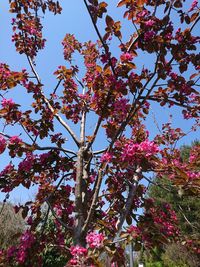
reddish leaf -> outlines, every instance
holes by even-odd
[[[114,24],[114,20],[112,18],[112,16],[111,18],[108,14],[106,17],[106,23],[108,27],[112,27]]]

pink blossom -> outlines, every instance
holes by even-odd
[[[7,108],[12,109],[15,105],[15,104],[12,99],[6,99],[4,98],[1,102],[1,104],[3,108]]]
[[[182,112],[184,119],[186,119],[187,120],[192,118],[193,117],[191,113],[185,110],[182,111]]]
[[[70,249],[70,253],[74,256],[86,256],[87,254],[87,249],[83,247],[76,245],[78,246],[72,246]]]
[[[159,150],[156,144],[153,144],[155,143],[147,140],[143,141],[140,145],[140,150],[144,152],[145,152],[145,156],[147,157],[157,153],[159,152]]]
[[[195,161],[196,160],[196,156],[191,154],[189,158],[189,162],[191,163]]]
[[[56,213],[57,216],[60,217],[61,217],[63,213],[62,209],[59,205],[55,205]]]
[[[22,142],[22,140],[17,136],[13,136],[9,139],[9,143],[12,144],[18,144]]]
[[[21,242],[20,246],[24,248],[25,249],[30,248],[33,243],[35,240],[35,238],[30,231],[27,230],[22,236],[20,240]]]
[[[151,19],[145,22],[146,27],[147,26],[153,26],[155,23],[155,21]]]
[[[168,33],[166,34],[165,34],[164,38],[167,40],[171,40],[173,37],[172,33]]]
[[[7,253],[7,257],[9,258],[13,256],[16,251],[16,247],[14,246],[10,246],[12,247],[8,248]]]
[[[150,30],[152,31],[147,31],[144,35],[144,39],[145,41],[149,41],[152,40],[155,35],[155,31],[154,31]]]
[[[122,98],[120,99],[115,101],[114,106],[114,108],[113,115],[120,120],[124,120],[126,118],[128,111],[130,107],[129,103],[128,105],[128,100],[124,98]]]
[[[139,161],[143,158],[148,158],[159,152],[159,148],[158,147],[155,143],[148,140],[146,140],[140,143],[139,144],[135,143],[131,140],[130,142],[124,145],[124,148],[122,152],[122,160],[125,161],[131,162],[136,161],[138,162]]]
[[[1,135],[0,136],[0,153],[1,155],[4,151],[6,147],[6,142],[5,138]]]
[[[127,233],[128,233],[134,238],[138,237],[140,233],[140,231],[138,227],[132,225],[127,229]]]
[[[33,154],[29,153],[28,155],[27,153],[27,158],[21,162],[20,162],[18,166],[19,170],[19,171],[30,172],[31,168],[32,169],[34,162],[35,156]]]
[[[190,172],[187,172],[188,177],[189,175],[189,179],[193,180],[198,179],[200,178],[200,172],[193,172],[189,171]]]
[[[110,162],[112,158],[112,154],[108,152],[107,152],[103,153],[103,154],[100,159],[101,164],[102,163],[106,162]]]
[[[103,246],[104,236],[101,232],[100,234],[98,233],[92,232],[88,234],[86,238],[86,241],[89,247],[90,248],[94,249],[96,248],[98,249],[102,247]]]
[[[25,262],[26,256],[26,252],[23,250],[19,250],[17,254],[17,259],[18,263],[23,264]]]
[[[2,176],[10,174],[10,172],[14,170],[14,168],[12,164],[8,164],[0,173],[0,176]]]
[[[47,161],[50,156],[51,153],[49,152],[45,153],[44,153],[40,155],[40,160],[43,165],[46,161]]]
[[[101,56],[101,61],[103,64],[108,62],[109,60],[109,56],[111,55],[107,53],[102,55]]]
[[[194,0],[191,5],[190,9],[188,11],[190,12],[194,10],[196,7],[197,9],[198,1],[199,0]]]
[[[139,18],[143,18],[147,15],[149,14],[149,10],[148,12],[146,9],[142,11],[137,14],[138,19]]]
[[[78,262],[76,259],[72,258],[69,262],[73,267],[73,265],[77,266]],[[67,267],[67,266],[66,265],[66,267]]]
[[[89,178],[90,178],[90,182],[93,183],[95,180],[97,176],[97,173],[95,172],[92,174],[91,174]]]
[[[131,61],[133,59],[133,55],[127,52],[125,53],[123,53],[120,57],[121,61],[124,62]]]

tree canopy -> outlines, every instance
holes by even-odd
[[[173,128],[172,122],[166,120],[161,127],[157,124],[158,134],[153,137],[146,127],[152,107],[158,113],[167,110],[180,113],[180,120],[194,123],[190,131],[198,130],[199,123],[199,68],[200,56],[198,52],[200,37],[196,34],[200,19],[198,1],[194,0],[190,6],[183,0],[122,0],[117,3],[115,8],[123,13],[123,18],[119,21],[109,13],[109,1],[83,0],[85,11],[89,18],[99,40],[80,42],[73,33],[66,33],[62,42],[65,64],[59,66],[53,73],[55,84],[47,88],[38,70],[37,61],[38,53],[45,48],[46,41],[43,29],[43,19],[48,11],[56,15],[62,15],[62,2],[50,0],[9,0],[10,11],[13,15],[12,24],[12,40],[17,52],[27,59],[29,67],[21,70],[12,68],[5,62],[0,62],[0,95],[1,99],[0,112],[1,123],[0,142],[0,154],[9,156],[9,164],[4,167],[0,173],[0,190],[8,195],[19,186],[29,189],[35,186],[37,192],[34,199],[15,206],[15,211],[20,212],[28,225],[20,238],[20,243],[0,252],[0,265],[5,266],[43,266],[47,248],[51,247],[65,259],[65,266],[101,266],[101,260],[106,257],[108,266],[124,266],[125,262],[124,250],[127,244],[133,243],[134,249],[151,248],[170,241],[179,239],[178,217],[168,204],[158,205],[150,198],[146,198],[146,183],[153,172],[156,177],[168,177],[180,194],[192,196],[200,194],[200,179],[198,169],[200,157],[199,146],[191,149],[188,162],[182,160],[181,151],[176,148],[176,143],[187,134],[179,127]],[[31,99],[30,108],[21,105],[13,98],[6,97],[20,88],[23,98]],[[53,226],[48,227],[49,217]],[[127,35],[127,26],[131,33]],[[144,212],[138,213],[141,208]]]

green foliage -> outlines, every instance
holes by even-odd
[[[61,255],[60,254],[58,250],[57,252],[55,248],[47,247],[46,251],[43,254],[43,267],[64,267],[67,261],[67,259]]]
[[[149,189],[148,194],[149,197],[153,198],[158,206],[162,205],[164,203],[169,203],[174,211],[176,212],[179,222],[179,226],[182,233],[191,237],[200,238],[200,215],[199,211],[200,203],[200,198],[197,196],[192,196],[182,195],[180,191],[175,187],[173,185],[173,181],[172,181],[166,177],[158,178],[156,177],[154,180],[155,184],[152,184]],[[184,162],[188,160],[191,147],[200,143],[196,140],[192,145],[192,146],[188,146],[184,145],[181,149],[181,157]]]
[[[158,261],[160,262],[157,261],[155,262],[151,262],[147,263],[149,262],[146,263],[146,267],[163,267],[163,266],[162,262]]]
[[[155,176],[154,183],[149,187],[148,196],[155,200],[156,205],[160,206],[164,203],[169,203],[174,211],[176,212],[178,219],[180,231],[181,235],[189,239],[200,239],[200,215],[199,211],[200,203],[200,198],[197,196],[189,196],[186,194],[181,195],[179,189],[173,186],[173,181],[172,181],[166,177],[159,178]],[[146,266],[149,267],[153,266],[174,267],[193,267],[200,266],[200,260],[198,256],[193,252],[184,247],[179,244],[170,244],[165,247],[160,248],[156,248],[157,252],[161,259],[160,261],[148,255],[147,258],[148,260]],[[180,151],[181,153],[181,158],[183,162],[187,162],[189,158],[191,148],[199,144],[199,141],[194,141],[191,146],[183,145]]]
[[[181,157],[184,162],[187,162],[189,158],[189,154],[192,147],[200,144],[200,142],[198,140],[194,140],[196,141],[192,142],[191,146],[187,145],[183,145],[181,148],[180,153],[181,151]]]
[[[56,230],[56,226],[54,218],[51,213],[46,221],[45,225],[43,225],[39,231],[44,237],[45,235],[49,243],[46,243],[46,247],[45,248],[41,253],[43,265],[41,266],[46,267],[64,267],[69,259],[69,253],[66,248],[69,246],[69,244],[67,240],[65,240],[66,249],[65,247],[63,252],[62,249],[57,246],[56,247],[57,239],[59,238],[56,234],[55,236]],[[43,212],[45,218],[45,214],[47,211],[45,206]],[[61,227],[63,232],[64,230],[65,229]]]

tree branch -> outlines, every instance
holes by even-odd
[[[57,114],[52,106],[48,100],[45,96],[43,92],[41,90],[41,94],[44,101],[50,110],[53,114],[54,116],[60,123],[68,132],[71,136],[74,141],[79,148],[80,145],[79,141],[78,139],[73,131],[67,123]],[[41,85],[41,80],[38,74],[30,57],[28,55],[27,57],[28,61],[32,70],[36,77],[38,84]]]
[[[91,13],[88,5],[86,0],[84,0],[84,2],[90,17],[92,21],[92,23],[97,34],[99,38],[99,39],[101,42],[107,56],[108,56],[109,64],[115,77],[117,77],[117,75],[116,75],[114,67],[111,60],[111,56],[110,55],[108,46],[106,45],[101,35],[99,30]]]
[[[83,226],[82,232],[86,232],[88,228],[92,217],[93,217],[95,210],[95,208],[96,204],[100,189],[103,177],[103,168],[102,168],[103,166],[102,165],[99,169],[98,173],[97,184],[96,182],[95,190],[92,201],[87,217]]]
[[[198,227],[195,227],[189,220],[184,213],[182,208],[179,204],[178,207],[185,220],[188,224],[189,226],[190,224],[191,228],[196,229],[198,229]]]
[[[56,150],[61,151],[65,153],[73,154],[74,156],[78,156],[77,155],[74,151],[66,149],[59,147],[52,147],[50,146],[42,147],[35,143],[31,144],[28,143],[23,141],[23,144],[30,148],[32,148],[33,146],[34,150]],[[2,132],[0,132],[0,136],[1,135],[9,139],[11,138],[11,136]]]
[[[138,166],[133,177],[133,181],[134,180],[133,184],[129,186],[129,191],[126,203],[124,209],[122,211],[121,215],[119,219],[119,222],[117,226],[117,238],[118,238],[121,232],[122,227],[126,218],[130,211],[133,201],[134,196],[137,189],[138,182],[141,174],[141,168],[139,167]]]

